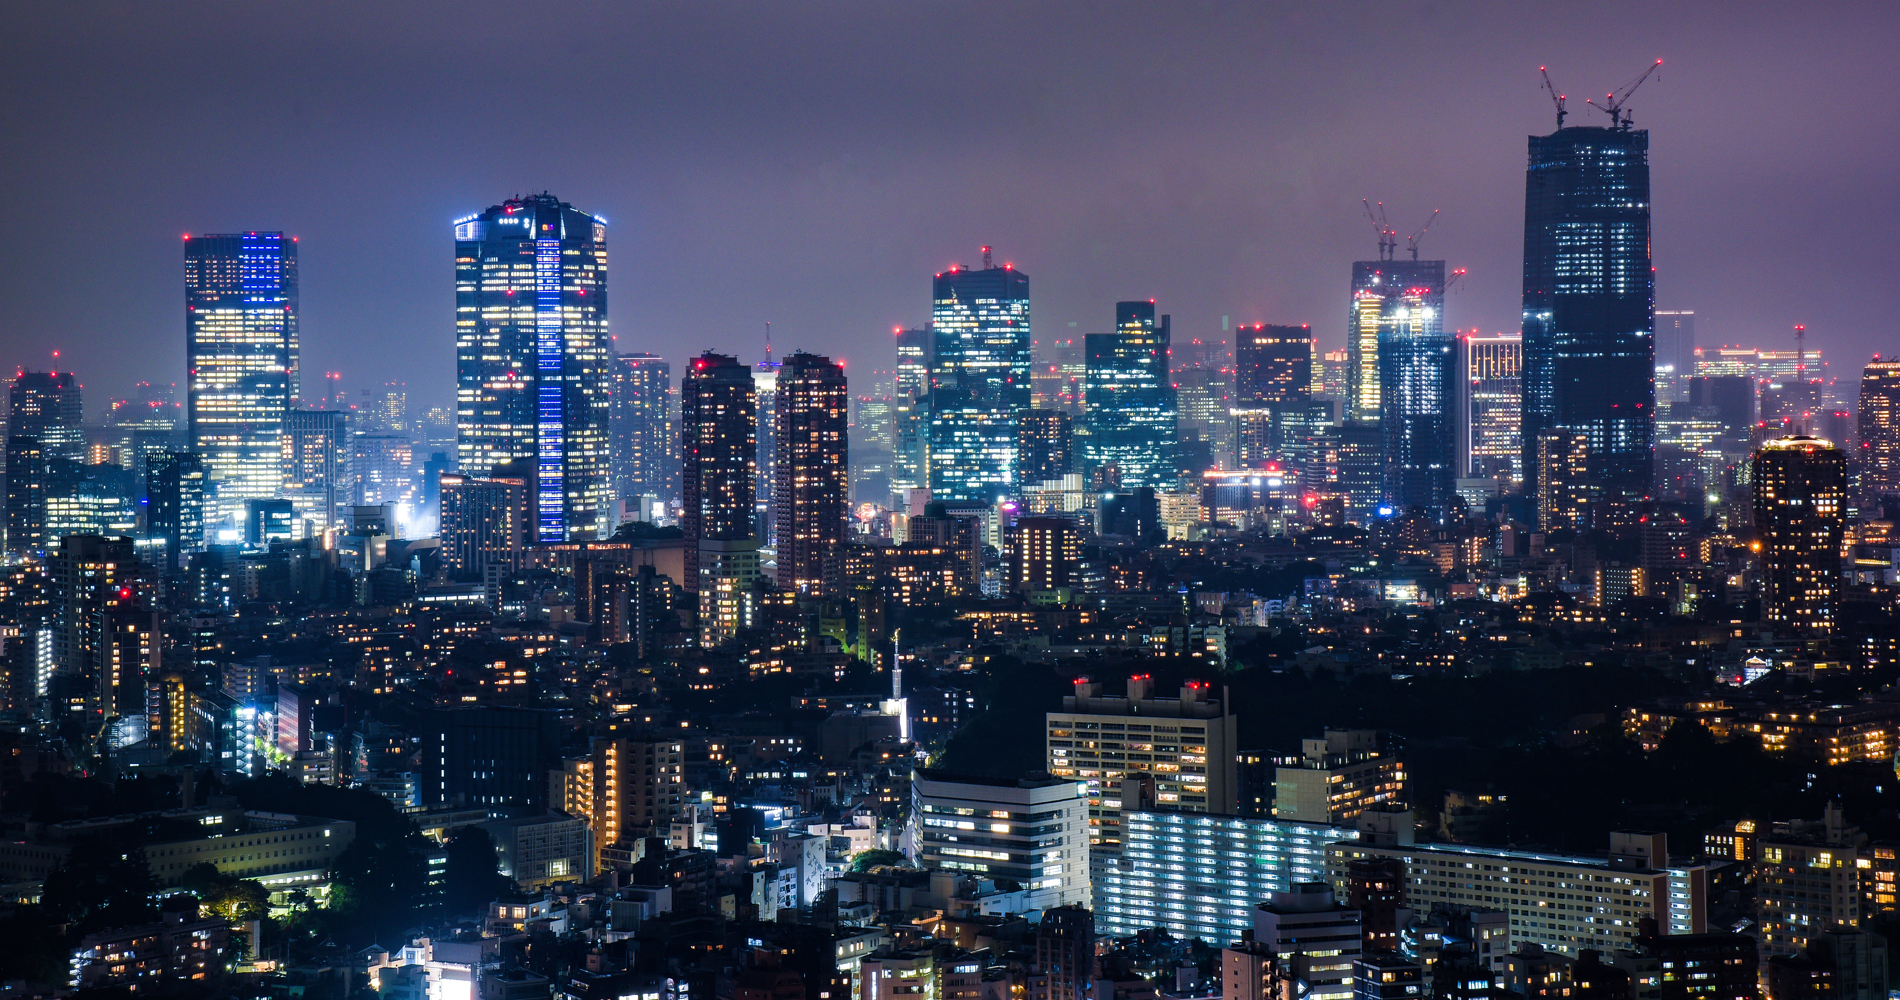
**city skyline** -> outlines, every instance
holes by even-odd
[[[162,198],[147,191],[179,166],[160,155],[122,186],[73,187],[87,175],[72,155],[134,153],[125,143],[166,144],[139,127],[70,151],[54,142],[58,120],[90,120],[100,95],[84,87],[61,93],[22,123],[21,136],[52,145],[48,158],[6,166],[16,189],[64,190],[82,220],[108,210],[120,240],[83,250],[121,277],[116,295],[28,301],[20,330],[0,337],[14,365],[49,368],[48,347],[85,376],[99,406],[155,372],[183,373],[182,353],[166,342],[176,328],[176,281],[162,244],[184,233],[279,229],[302,238],[306,369],[342,371],[351,387],[380,382],[362,352],[374,346],[409,378],[417,412],[449,404],[452,374],[439,349],[452,340],[452,304],[439,279],[442,225],[499,194],[550,190],[622,224],[616,244],[627,286],[612,329],[616,351],[661,353],[676,367],[704,348],[755,360],[772,321],[782,348],[821,351],[852,366],[882,365],[881,332],[927,319],[928,302],[903,275],[968,262],[977,243],[1007,247],[1014,263],[1038,275],[1042,339],[1102,332],[1101,304],[1139,295],[1169,302],[1181,340],[1219,333],[1221,322],[1311,323],[1322,353],[1344,343],[1331,262],[1372,256],[1359,199],[1380,199],[1406,232],[1442,208],[1424,247],[1470,274],[1447,302],[1447,328],[1514,331],[1517,207],[1508,196],[1527,135],[1548,132],[1550,109],[1535,72],[1544,63],[1571,96],[1571,125],[1604,121],[1580,96],[1621,85],[1659,55],[1670,63],[1633,101],[1637,125],[1661,136],[1656,160],[1658,307],[1698,310],[1705,341],[1784,346],[1793,323],[1807,323],[1812,345],[1843,361],[1893,349],[1869,300],[1855,292],[1843,256],[1810,250],[1736,266],[1705,250],[1759,232],[1820,247],[1850,245],[1868,209],[1854,179],[1890,171],[1900,153],[1835,116],[1792,113],[1849,84],[1803,78],[1770,86],[1748,69],[1747,53],[1771,39],[1797,53],[1857,44],[1866,31],[1832,32],[1827,18],[1799,21],[1747,15],[1719,37],[1698,31],[1686,15],[1651,11],[1637,41],[1594,44],[1552,34],[1563,22],[1529,13],[1454,6],[1442,16],[1383,26],[1362,39],[1375,53],[1409,47],[1420,32],[1446,55],[1419,86],[1445,95],[1443,112],[1394,126],[1417,153],[1401,171],[1368,152],[1379,139],[1337,133],[1319,109],[1290,113],[1267,96],[1296,84],[1311,109],[1348,108],[1366,84],[1301,59],[1246,85],[1202,75],[1148,90],[1086,70],[1075,91],[1049,88],[1035,69],[1013,70],[994,84],[1036,97],[1063,126],[1030,134],[1013,125],[957,149],[957,160],[1008,154],[1006,197],[983,203],[898,154],[923,140],[930,88],[911,66],[891,67],[900,86],[878,98],[855,89],[887,58],[872,41],[904,34],[891,20],[838,13],[867,65],[823,76],[818,106],[792,115],[811,134],[772,148],[749,181],[733,167],[762,142],[689,127],[672,101],[641,114],[674,142],[630,160],[614,141],[553,157],[509,151],[474,164],[445,160],[431,126],[394,136],[385,106],[442,101],[438,86],[381,58],[369,60],[377,105],[345,87],[316,102],[294,95],[239,98],[248,119],[283,132],[293,156],[271,172],[248,150],[201,162]],[[1291,12],[1279,23],[1264,15],[1169,19],[1155,40],[1167,53],[1212,55],[1280,32],[1318,47],[1347,29],[1323,11]],[[1053,200],[1028,194],[1074,179],[1073,162],[1105,139],[1103,101],[1131,110],[1167,146],[1212,151],[1160,172],[1116,168]],[[80,62],[114,56],[130,73],[157,72],[133,46],[172,30],[134,17],[104,22],[94,51],[62,52]],[[29,257],[14,250],[2,280],[57,288],[82,246],[63,233]],[[706,83],[694,94],[722,119],[740,123],[779,106],[755,87]],[[297,27],[328,46],[359,46],[334,27],[242,14],[216,28],[250,27],[274,53]],[[347,210],[346,184],[372,165],[400,207],[368,218]],[[1728,102],[1780,124],[1767,143],[1740,156]],[[981,51],[1004,56],[1057,30],[1063,9],[1032,15],[1017,42],[981,40]],[[15,45],[61,30],[57,15],[23,12]],[[1100,41],[1126,46],[1125,14],[1098,14]],[[753,73],[801,71],[806,56],[766,53]],[[845,272],[861,293],[836,302],[798,289],[833,286]],[[412,12],[387,29],[421,39],[441,30]],[[661,19],[692,51],[706,27]],[[1780,179],[1798,161],[1811,179],[1789,198]],[[476,39],[502,29],[479,12],[463,16]],[[1894,251],[1877,245],[1855,249],[1854,265],[1879,262]],[[40,65],[38,50],[24,51],[7,72],[21,75]],[[1481,59],[1456,59],[1481,28],[1487,47]],[[949,58],[941,40],[921,50],[928,66]],[[1819,163],[1799,152],[1804,143],[1839,152]],[[839,120],[832,107],[863,109],[867,123]],[[1178,104],[1205,92],[1207,110],[1184,114]],[[1077,57],[1070,41],[1048,55],[1056,66]],[[641,89],[658,85],[650,76],[611,77]],[[580,48],[610,44],[612,22]],[[753,235],[734,248],[741,212]],[[363,144],[365,133],[395,144],[389,151]],[[1831,65],[1866,63],[1830,50]],[[166,67],[188,80],[208,69]]]

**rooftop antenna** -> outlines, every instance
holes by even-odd
[[[981,248],[982,254],[982,265],[985,270],[992,268],[992,247],[986,245]]]
[[[1426,223],[1407,239],[1409,252],[1413,261],[1418,261],[1418,243],[1424,236],[1439,215],[1441,210],[1435,210]]]
[[[771,330],[771,325],[770,321],[765,321],[765,359],[766,367],[770,367],[772,359]]]
[[[1618,93],[1606,95],[1605,104],[1599,105],[1593,100],[1585,101],[1610,115],[1611,119],[1611,127],[1620,130],[1629,130],[1632,126],[1631,115],[1626,106],[1629,99],[1640,85],[1651,75],[1659,69],[1663,61],[1659,59]]]
[[[1540,72],[1543,78],[1543,87],[1550,95],[1555,107],[1556,125],[1558,131],[1562,129],[1567,113],[1565,108],[1566,102],[1566,95],[1559,93],[1552,83],[1548,75],[1546,67],[1540,65]]]

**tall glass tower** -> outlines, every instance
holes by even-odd
[[[933,287],[932,340],[929,374],[929,485],[937,501],[990,503],[1019,489],[1016,473],[1015,415],[1031,407],[1032,342],[1030,324],[1029,278],[1009,265],[993,267],[986,247],[982,269],[954,267],[935,276]]]
[[[282,441],[287,413],[299,393],[298,276],[296,239],[276,231],[187,237],[184,244],[187,355],[189,386],[187,446],[201,456],[216,499],[206,520],[220,522],[241,517],[246,500],[279,496],[284,480]]]
[[[1650,489],[1654,406],[1654,301],[1650,243],[1650,193],[1647,132],[1621,124],[1613,127],[1570,127],[1530,139],[1526,192],[1522,332],[1523,381],[1522,440],[1526,477],[1536,476],[1535,444],[1547,430],[1586,438],[1585,472],[1607,497],[1640,495]]]
[[[1440,513],[1452,502],[1456,459],[1456,389],[1454,344],[1443,325],[1444,261],[1386,261],[1386,265],[1403,264],[1403,272],[1388,271],[1373,291],[1363,292],[1355,301],[1368,304],[1376,294],[1380,310],[1377,347],[1379,420],[1385,462],[1384,499],[1396,509],[1422,508],[1433,513]]]
[[[1383,414],[1380,350],[1382,333],[1391,322],[1393,310],[1402,306],[1405,295],[1415,292],[1421,305],[1432,312],[1435,335],[1441,334],[1445,275],[1443,261],[1383,259],[1353,262],[1351,278],[1345,376],[1347,392],[1345,418],[1352,421],[1378,422]]]
[[[1113,481],[1126,491],[1140,488],[1171,489],[1181,476],[1177,461],[1177,399],[1170,378],[1169,360],[1171,325],[1169,316],[1156,317],[1154,300],[1117,302],[1114,333],[1086,335],[1087,363],[1084,389],[1088,434],[1083,448],[1090,473],[1112,465],[1119,474]]]
[[[458,458],[461,473],[486,479],[496,465],[519,459],[531,464],[535,515],[532,537],[542,544],[599,538],[609,529],[610,461],[609,450],[611,357],[607,326],[605,222],[545,193],[511,200],[455,222]]]
[[[650,494],[669,502],[678,499],[677,449],[673,442],[672,386],[669,362],[649,353],[619,354],[614,365],[612,418],[612,471],[615,493],[624,500]],[[638,520],[651,520],[651,511],[640,511]]]

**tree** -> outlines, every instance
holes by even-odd
[[[856,873],[862,873],[879,866],[900,866],[907,863],[905,856],[898,851],[882,849],[867,849],[853,856],[851,860],[850,871]]]
[[[444,846],[446,859],[442,902],[444,915],[451,917],[484,909],[490,901],[516,891],[513,882],[499,872],[499,851],[487,830],[472,826],[459,829],[449,836]]]
[[[89,839],[78,842],[63,864],[47,876],[42,893],[42,904],[57,920],[74,923],[77,930],[89,932],[110,927],[132,926],[153,921],[158,913],[151,899],[159,888],[142,849],[123,851],[106,839]]]

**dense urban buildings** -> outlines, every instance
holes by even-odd
[[[1646,141],[1611,94],[1612,128],[1565,128],[1530,140],[1520,332],[1469,328],[1488,309],[1442,260],[1401,259],[1381,214],[1379,259],[1354,263],[1347,322],[1281,323],[1307,292],[1279,274],[1182,323],[1145,301],[1074,300],[1079,289],[1131,283],[1096,260],[1052,262],[1074,315],[1031,340],[1028,279],[1008,263],[952,267],[873,325],[876,357],[809,354],[717,350],[723,320],[607,331],[605,222],[543,192],[456,221],[456,298],[440,297],[437,334],[456,333],[456,387],[390,355],[299,385],[299,295],[338,280],[277,233],[188,238],[190,385],[20,367],[5,382],[6,557],[0,580],[0,977],[14,994],[492,1000],[1884,1000],[1890,935],[1900,932],[1900,816],[1890,807],[1900,735],[1900,367],[1881,358],[1837,379],[1808,344],[1714,345],[1731,309],[1652,311]],[[821,329],[787,297],[778,332],[852,344],[863,281],[834,283]],[[553,86],[539,122],[572,112],[583,138],[600,131]]]
[[[485,478],[496,465],[524,458],[533,463],[530,491],[535,499],[534,538],[544,544],[604,537],[609,531],[612,353],[607,331],[606,223],[545,193],[507,201],[455,222],[458,467],[465,474]]]

